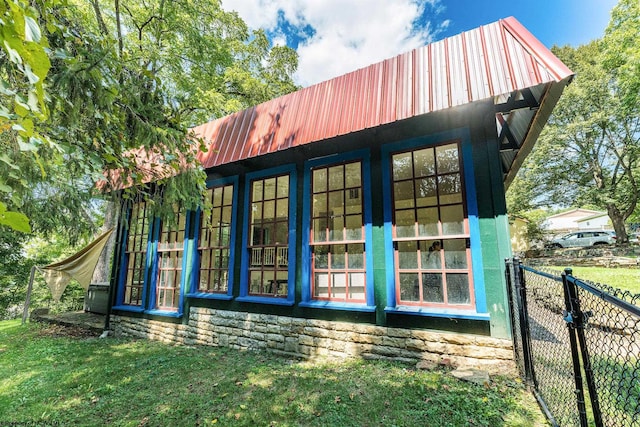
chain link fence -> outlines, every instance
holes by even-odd
[[[531,387],[552,424],[560,426],[587,426],[640,427],[640,308],[638,304],[640,296],[599,284],[590,283],[573,277],[569,268],[563,273],[546,269],[535,269],[523,265],[515,258],[506,261],[506,273],[509,287],[515,358],[521,374]]]

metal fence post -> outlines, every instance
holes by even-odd
[[[525,276],[522,269],[522,263],[518,258],[514,258],[514,272],[518,302],[521,308],[519,311],[523,348],[524,361],[527,380],[537,388],[538,386],[534,371],[532,355],[531,336],[528,311],[527,298],[527,293]]]
[[[512,307],[511,311],[512,319],[512,332],[514,335],[514,352],[516,352],[516,347],[518,343],[521,348],[524,379],[530,385],[537,388],[533,367],[530,333],[529,320],[526,301],[526,286],[523,273],[521,269],[522,265],[520,260],[516,257],[505,260],[507,268],[506,271],[507,281],[509,286],[510,300],[515,302],[516,307]],[[515,320],[517,315],[519,330],[516,330]],[[516,342],[518,334],[520,337],[520,343]]]
[[[570,282],[566,277],[572,275],[572,269],[566,268],[562,274],[562,279],[564,292],[565,308],[563,317],[567,325],[570,343],[575,384],[575,392],[580,420],[580,425],[584,427],[588,426],[584,396],[580,357],[576,335],[575,331],[576,327],[575,319],[577,315],[574,309],[571,295],[576,295],[575,284]]]
[[[577,287],[575,283],[575,279],[572,275],[571,269],[566,269],[566,280],[570,285],[568,289],[570,301],[573,308],[574,329],[577,334],[578,341],[582,358],[582,364],[584,369],[591,405],[595,425],[599,427],[603,425],[597,390],[591,365],[591,361],[585,337],[584,330],[586,324],[585,320],[585,316],[581,309],[579,299],[577,295]]]

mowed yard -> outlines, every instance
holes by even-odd
[[[308,362],[288,359],[264,352],[244,352],[226,348],[173,346],[151,341],[113,338],[99,339],[80,329],[32,323],[22,326],[19,321],[1,321],[0,326],[0,425],[31,426],[384,426],[538,426],[547,424],[534,399],[519,381],[512,378],[493,378],[490,385],[477,385],[459,380],[443,371],[423,371],[406,364],[361,360]]]

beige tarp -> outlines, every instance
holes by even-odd
[[[42,267],[42,273],[55,301],[59,301],[66,287],[71,279],[76,279],[86,291],[89,286],[99,257],[113,230],[114,229],[110,229],[92,242],[87,246],[75,254],[62,261],[50,264],[46,266]]]

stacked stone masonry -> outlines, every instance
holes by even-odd
[[[328,358],[348,358],[383,359],[431,365],[443,365],[458,368],[481,369],[495,374],[515,375],[516,370],[511,341],[481,336],[414,329],[393,328],[372,325],[230,311],[191,307],[187,324],[174,324],[160,321],[112,315],[110,324],[115,335],[139,337],[174,344],[219,346],[245,350],[263,350],[303,359]]]

